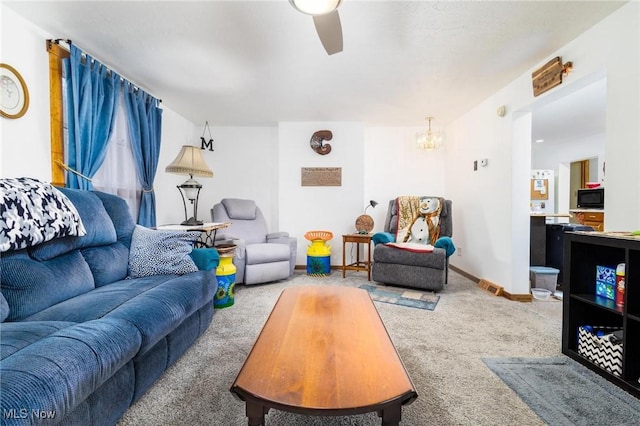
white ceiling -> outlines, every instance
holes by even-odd
[[[344,34],[344,51],[328,57],[317,37],[311,17],[295,11],[287,0],[231,1],[15,1],[3,0],[5,4],[57,38],[70,39],[81,48],[163,101],[170,108],[196,123],[208,121],[213,126],[236,126],[272,125],[284,121],[357,121],[373,125],[424,125],[427,114],[435,116],[434,125],[448,123],[521,75],[551,59],[549,55],[620,7],[625,1],[371,1],[344,0],[339,10]]]

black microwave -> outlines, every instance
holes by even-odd
[[[604,187],[598,187],[600,188],[586,189],[579,189],[577,192],[577,208],[598,209],[604,209]]]

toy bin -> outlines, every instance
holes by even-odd
[[[592,326],[585,325],[578,327],[578,354],[602,368],[619,377],[622,375],[622,357],[623,353],[622,334],[622,329],[618,327]]]
[[[557,279],[559,270],[554,268],[541,266],[531,266],[530,269],[530,274],[531,288],[541,288],[549,290],[552,292],[556,292],[557,283]]]
[[[330,251],[331,247],[325,243],[334,237],[330,231],[310,231],[305,234],[305,238],[312,242],[307,249],[307,275],[323,277],[330,275]]]

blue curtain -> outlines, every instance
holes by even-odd
[[[106,153],[107,143],[112,132],[116,113],[118,95],[120,88],[120,76],[108,69],[90,56],[86,55],[83,63],[81,50],[72,44],[70,48],[70,58],[64,61],[66,86],[68,131],[67,164],[73,170],[89,178],[93,177],[104,160]],[[88,190],[94,189],[90,181],[72,172],[67,172],[66,187]]]
[[[156,226],[155,195],[153,191],[153,183],[157,169],[161,142],[161,122],[162,110],[158,107],[159,101],[142,90],[135,87],[127,81],[124,88],[125,103],[133,154],[136,163],[138,177],[143,187],[138,220],[138,224],[149,227]]]

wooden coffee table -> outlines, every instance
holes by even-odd
[[[246,403],[246,412],[249,426],[264,425],[264,416],[271,408],[297,413],[313,415],[352,415],[376,411],[382,419],[382,425],[398,425],[401,418],[401,406],[413,402],[417,397],[416,391],[367,291],[357,288],[323,285],[285,289],[281,294],[230,390],[233,394]]]

